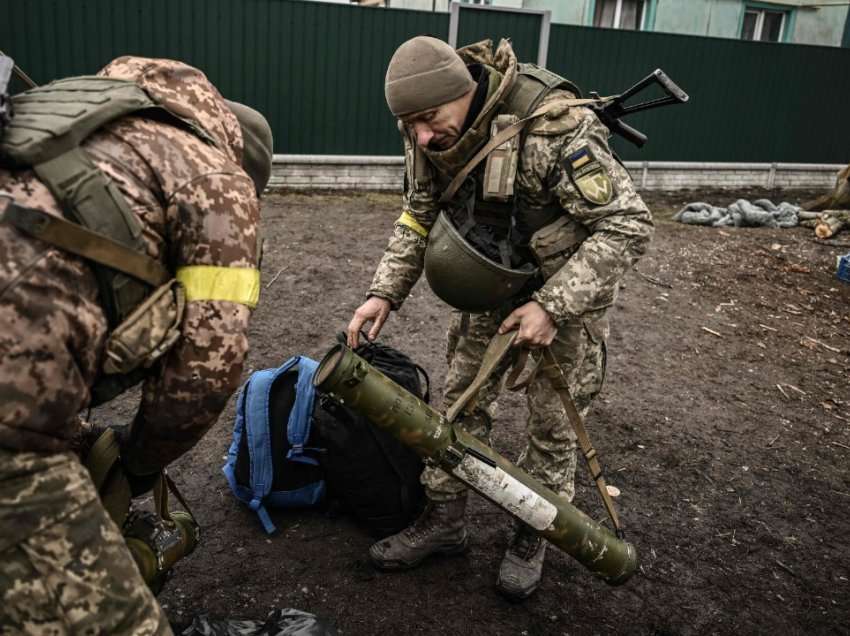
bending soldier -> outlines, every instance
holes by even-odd
[[[372,322],[368,337],[376,338],[391,310],[398,309],[424,270],[433,291],[454,308],[448,330],[448,373],[444,389],[446,405],[452,404],[473,381],[492,335],[518,329],[517,344],[531,349],[549,346],[568,378],[573,399],[583,416],[602,385],[605,367],[606,310],[614,303],[619,280],[646,248],[654,230],[650,212],[635,191],[631,179],[608,147],[609,131],[591,110],[575,103],[578,89],[565,79],[535,65],[519,64],[508,42],[502,41],[494,53],[489,40],[457,51],[433,37],[416,37],[401,45],[390,60],[384,92],[404,138],[406,175],[402,211],[372,282],[366,302],[357,309],[348,328],[349,345],[356,346],[361,327]],[[429,555],[461,553],[467,546],[465,486],[438,468],[428,467],[422,478],[430,502],[422,516],[406,529],[370,547],[370,559],[381,569],[413,568]],[[527,389],[527,444],[517,464],[567,501],[573,499],[576,438],[558,397],[540,373]],[[540,583],[546,543],[529,528],[519,524],[501,563],[497,588],[517,600],[529,596]],[[488,442],[503,368],[484,384],[472,406],[462,416],[461,427]]]
[[[270,175],[272,136],[265,118],[248,107],[226,101],[200,71],[179,62],[127,57],[110,62],[97,76],[64,79],[14,97],[15,114],[0,143],[0,395],[0,633],[171,634],[168,622],[140,575],[119,530],[102,505],[89,474],[70,449],[78,428],[77,413],[143,380],[142,400],[120,454],[134,495],[149,490],[160,470],[189,450],[211,426],[238,385],[247,348],[246,330],[259,293],[258,249],[259,197]]]

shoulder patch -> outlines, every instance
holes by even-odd
[[[571,180],[584,199],[595,205],[605,205],[613,199],[613,185],[609,176],[602,165],[597,160],[588,146],[583,146],[568,156],[562,163],[563,168],[565,169]]]

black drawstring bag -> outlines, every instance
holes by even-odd
[[[424,465],[419,456],[390,435],[371,424],[369,420],[321,395],[314,410],[314,429],[318,445],[326,449],[321,460],[324,468],[328,497],[339,502],[373,535],[380,538],[393,534],[407,526],[418,516],[424,505],[424,489],[419,480]],[[364,343],[354,351],[394,381],[427,402],[431,399],[428,374],[403,353],[387,345],[369,341],[364,338]],[[426,385],[423,390],[420,373]],[[344,334],[339,339],[344,342]]]

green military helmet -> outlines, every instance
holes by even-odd
[[[467,312],[478,313],[495,309],[519,293],[537,273],[537,269],[529,265],[519,269],[511,269],[486,257],[462,236],[445,213],[441,212],[428,237],[428,243],[425,255],[425,274],[431,288],[437,296],[452,307]]]

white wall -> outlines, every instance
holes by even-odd
[[[823,7],[815,9],[797,9],[796,14],[796,19],[791,41],[800,44],[809,44],[831,46],[840,46],[842,40],[845,23],[848,13],[848,6],[837,6],[835,7]]]

